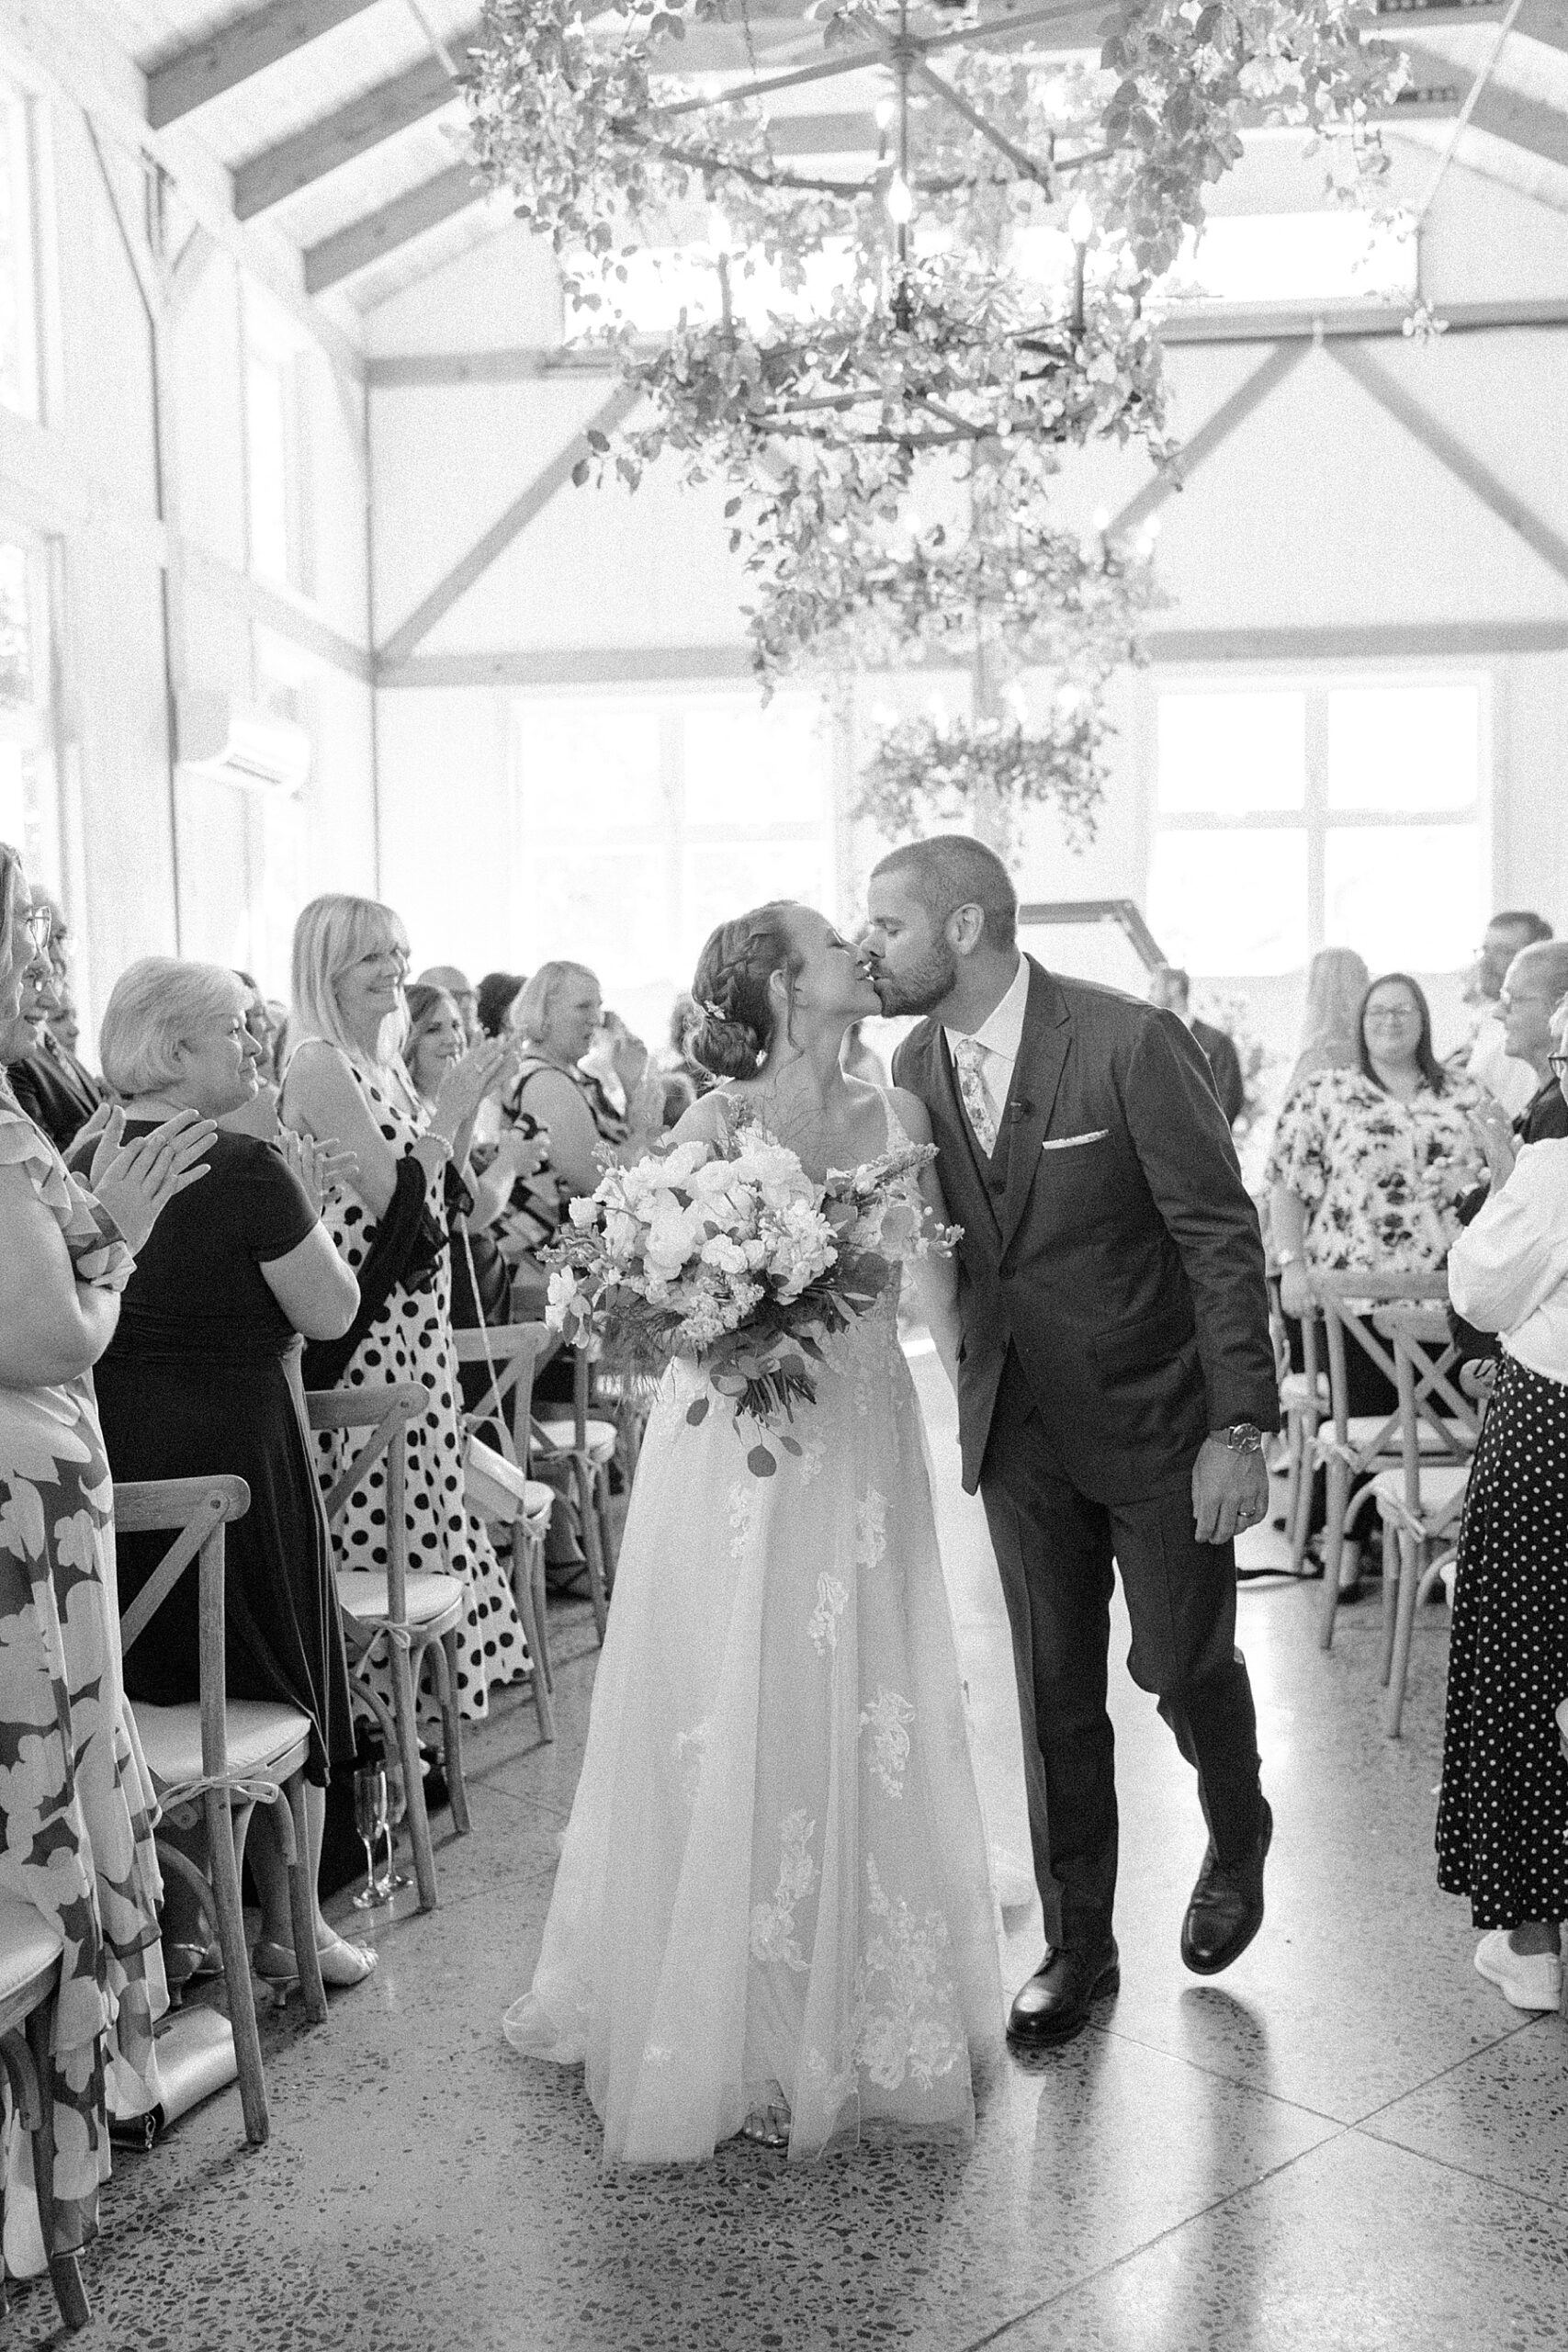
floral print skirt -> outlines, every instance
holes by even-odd
[[[800,1451],[774,1450],[776,1474],[756,1477],[729,1410],[716,1403],[695,1426],[686,1417],[699,1386],[690,1373],[671,1375],[649,1422],[626,1522],[584,1760],[533,1987],[506,2016],[507,2038],[528,2055],[584,2064],[587,2091],[604,2124],[605,2163],[699,2161],[779,2093],[791,2109],[790,2156],[811,2159],[874,2127],[966,2141],[974,2129],[973,2061],[999,2046],[1002,2028],[997,1915],[919,1414],[888,1298],[846,1334],[792,1430]]]
[[[92,1399],[85,1384],[28,1391],[0,1389],[0,1886],[60,1926],[65,1939],[50,2075],[44,2088],[53,2106],[57,2219],[62,2248],[78,2249],[96,2235],[98,2186],[110,2171],[105,2095],[111,2074],[127,2109],[142,2109],[158,2097],[152,2025],[168,2007],[156,1913],[162,1886],[152,1839],[153,1793],[122,1687],[110,1478]],[[6,2242],[9,2267],[24,2270],[33,2206],[30,2143],[10,2117],[6,2132]]]

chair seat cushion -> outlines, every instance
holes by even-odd
[[[405,1577],[407,1622],[412,1626],[428,1625],[446,1616],[455,1606],[466,1605],[467,1590],[462,1579],[435,1571],[409,1571]],[[340,1605],[345,1614],[363,1623],[385,1620],[389,1616],[389,1582],[384,1571],[347,1569],[337,1571],[336,1581]]]
[[[244,1778],[260,1774],[310,1738],[311,1724],[303,1713],[274,1702],[230,1699],[224,1707],[229,1772]],[[203,1775],[199,1706],[195,1703],[164,1707],[134,1702],[133,1712],[148,1767],[161,1791],[197,1781]]]
[[[1388,1415],[1350,1416],[1347,1426],[1351,1445],[1363,1445],[1374,1439],[1389,1419]],[[1445,1442],[1424,1418],[1418,1424],[1418,1450],[1424,1453],[1445,1451]],[[1469,1445],[1472,1441],[1471,1434],[1461,1423],[1448,1422],[1447,1426],[1452,1433],[1453,1442]],[[1397,1455],[1401,1444],[1396,1422],[1390,1431],[1382,1452]],[[1325,1438],[1333,1437],[1331,1423],[1319,1433]]]
[[[618,1436],[614,1424],[596,1419],[588,1419],[585,1425],[585,1449],[592,1461],[607,1463],[614,1455]],[[576,1448],[576,1421],[570,1416],[541,1419],[539,1427],[547,1444],[558,1452],[571,1452]]]
[[[1326,1411],[1329,1395],[1327,1382],[1320,1375],[1314,1386],[1304,1373],[1291,1373],[1280,1381],[1279,1390],[1281,1405],[1287,1408],[1312,1406],[1321,1411]]]
[[[1463,1495],[1469,1477],[1469,1464],[1434,1464],[1422,1469],[1419,1479],[1420,1503],[1423,1515],[1428,1519],[1438,1518]],[[1403,1505],[1404,1490],[1403,1470],[1384,1470],[1371,1480],[1372,1490],[1377,1498]]]
[[[50,1970],[59,1962],[63,1951],[63,1937],[59,1928],[31,1905],[9,1894],[0,1894],[0,2004],[13,1997],[41,1973]]]

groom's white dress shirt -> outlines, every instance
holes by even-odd
[[[960,1040],[971,1035],[985,1053],[979,1074],[994,1132],[998,1132],[1021,1042],[1029,990],[1030,967],[1021,952],[1014,976],[1006,993],[978,1030],[969,1033],[944,1024],[944,1036],[956,1068]]]

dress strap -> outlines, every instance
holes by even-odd
[[[878,1089],[883,1100],[886,1126],[886,1148],[890,1152],[911,1148],[913,1140],[905,1128],[897,1110],[892,1091],[887,1089]]]

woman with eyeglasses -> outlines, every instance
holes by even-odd
[[[1562,1923],[1568,1917],[1568,1136],[1527,1143],[1450,1252],[1448,1275],[1453,1306],[1470,1324],[1500,1336],[1500,1365],[1471,1473],[1459,1549],[1437,1836],[1438,1885],[1471,1899],[1473,1924],[1483,1932],[1474,1956],[1475,1969],[1520,2011],[1554,2011],[1562,2004]],[[1548,1069],[1560,1091],[1568,1089],[1568,1051],[1550,1055]]]
[[[1438,1272],[1458,1231],[1460,1204],[1484,1171],[1484,1158],[1472,1122],[1483,1100],[1472,1081],[1445,1071],[1433,1051],[1430,1008],[1416,979],[1393,972],[1371,982],[1359,1009],[1355,1066],[1322,1069],[1304,1078],[1280,1113],[1267,1168],[1271,1232],[1295,1367],[1303,1363],[1299,1317],[1310,1311],[1312,1275],[1365,1268],[1385,1272]],[[1359,1344],[1346,1350],[1349,1411],[1352,1416],[1387,1415],[1398,1408],[1393,1385]],[[1346,1544],[1339,1574],[1346,1593],[1355,1592],[1359,1568],[1359,1547]]]
[[[525,1673],[530,1663],[506,1574],[464,1500],[463,1442],[452,1330],[444,1179],[449,1163],[463,1157],[479,1102],[507,1080],[515,1052],[509,1040],[485,1041],[451,1063],[428,1106],[420,1100],[400,1059],[408,1027],[404,984],[410,962],[405,931],[394,910],[369,899],[332,894],[310,902],[298,919],[293,944],[291,1033],[297,1037],[284,1080],[283,1111],[287,1124],[319,1139],[333,1136],[358,1159],[358,1173],[323,1212],[334,1243],[358,1278],[362,1306],[352,1329],[333,1348],[306,1351],[306,1387],[370,1388],[415,1382],[430,1392],[429,1410],[409,1429],[405,1506],[410,1566],[457,1576],[468,1589],[468,1619],[459,1634],[458,1699],[466,1719],[485,1717],[488,1688]],[[336,1532],[342,1566],[385,1573],[385,1464],[378,1463],[351,1498]],[[346,1438],[319,1433],[317,1476],[330,1488],[348,1455]],[[379,1688],[389,1689],[383,1668],[370,1668]]]

